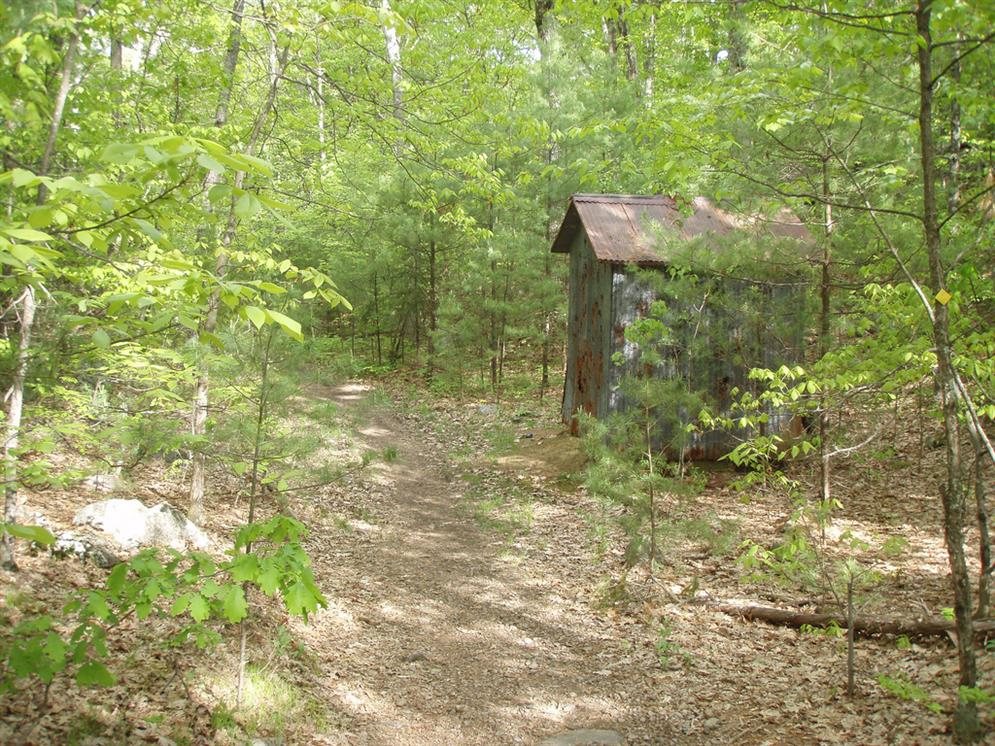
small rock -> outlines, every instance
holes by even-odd
[[[476,409],[479,414],[487,416],[492,416],[498,413],[498,406],[494,404],[480,404],[482,405],[477,405]]]
[[[51,524],[45,515],[37,511],[32,511],[23,522],[26,525],[36,525],[47,529],[51,529]]]
[[[401,660],[406,663],[411,663],[428,660],[427,654],[421,651],[416,651],[405,655]]]
[[[85,478],[82,483],[85,488],[91,491],[106,493],[110,493],[117,489],[120,485],[121,480],[117,475],[111,474],[95,474]]]
[[[593,729],[578,729],[564,732],[541,741],[539,746],[622,746],[626,743],[622,735],[613,730]]]
[[[88,537],[82,536],[70,531],[66,531],[58,535],[55,542],[50,549],[52,555],[58,558],[73,556],[81,560],[89,560],[101,568],[108,569],[118,564],[122,561],[115,552]]]

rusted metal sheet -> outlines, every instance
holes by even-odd
[[[713,292],[722,295],[722,305],[751,306],[751,312],[733,315],[702,302],[693,323],[688,325],[680,299],[668,295],[665,282],[662,291],[630,267],[616,267],[613,276],[613,321],[609,357],[620,362],[611,366],[608,380],[609,412],[623,412],[631,406],[621,390],[623,378],[647,374],[640,366],[638,346],[625,339],[625,328],[647,315],[653,301],[664,300],[669,310],[662,320],[671,331],[672,342],[664,359],[650,374],[666,380],[681,379],[689,391],[700,393],[716,412],[728,414],[732,403],[732,388],[757,393],[757,385],[747,377],[751,367],[771,367],[800,357],[804,331],[800,313],[772,322],[778,314],[773,310],[774,305],[784,308],[793,298],[791,289],[779,287],[771,289],[758,284],[726,279]],[[690,433],[684,449],[684,457],[691,460],[718,460],[752,433],[745,430],[713,430]],[[798,434],[799,423],[787,412],[767,406],[767,432]],[[675,434],[662,424],[654,439],[657,447],[667,447]],[[680,419],[684,422],[694,421],[698,412],[681,412]]]
[[[656,235],[661,229],[673,228],[681,217],[675,201],[666,196],[599,195],[578,194],[572,197],[563,223],[552,246],[554,252],[568,252],[577,234],[582,231],[586,234],[591,248],[598,260],[619,263],[664,264],[664,259],[655,251]]]
[[[759,216],[737,216],[722,210],[702,196],[692,200],[690,215],[682,215],[675,200],[668,196],[606,195],[577,194],[571,198],[565,217],[551,247],[552,252],[569,253],[579,233],[584,233],[595,256],[601,261],[620,264],[637,264],[643,266],[659,266],[667,263],[666,238],[694,239],[710,235],[721,236],[736,232],[757,235],[765,235],[811,241],[807,228],[789,211],[783,210],[773,217]]]
[[[608,337],[611,319],[611,266],[596,259],[585,236],[582,232],[575,239],[575,245],[571,252],[569,317],[568,326],[569,343],[563,405],[564,420],[575,424],[574,412],[583,411],[597,417],[603,417],[608,412],[608,391],[605,384],[610,364],[610,341]]]

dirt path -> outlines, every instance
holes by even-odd
[[[330,605],[307,628],[309,643],[320,655],[325,688],[332,707],[352,717],[346,742],[369,744],[466,744],[533,743],[570,728],[609,728],[624,734],[628,743],[697,742],[695,722],[674,722],[673,703],[662,692],[677,683],[658,679],[680,674],[645,674],[654,666],[633,666],[640,653],[596,616],[587,601],[591,582],[580,522],[567,505],[544,505],[536,513],[531,530],[510,549],[502,537],[479,527],[463,506],[469,486],[457,477],[439,444],[399,417],[379,414],[359,430],[365,447],[380,452],[396,448],[396,457],[360,472],[347,491],[363,505],[350,507],[349,529],[317,532],[311,550],[319,585],[328,593]],[[348,407],[364,394],[359,387],[346,385],[326,392],[330,399]],[[573,557],[548,541],[552,531],[572,537]]]

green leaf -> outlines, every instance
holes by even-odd
[[[170,608],[170,613],[174,616],[178,616],[187,610],[195,594],[183,594],[175,599]]]
[[[95,591],[89,591],[86,609],[100,620],[105,621],[112,617],[112,613],[103,595]]]
[[[135,158],[138,152],[138,146],[132,144],[122,143],[111,143],[104,148],[101,155],[101,159],[115,164],[122,165],[126,164]]]
[[[164,237],[162,233],[149,221],[135,218],[133,221],[145,235],[154,241],[157,242],[161,241]]]
[[[207,600],[199,594],[191,594],[188,606],[191,617],[197,622],[202,622],[210,616],[210,606]]]
[[[230,197],[233,189],[227,184],[217,184],[210,189],[208,193],[208,199],[213,203],[218,203]]]
[[[46,546],[54,544],[56,540],[53,534],[42,526],[32,525],[0,524],[3,530],[12,536],[34,542]]]
[[[76,674],[76,681],[81,686],[96,686],[107,687],[112,686],[116,683],[116,679],[104,665],[91,661],[82,665]]]
[[[231,623],[235,623],[240,621],[246,617],[248,610],[247,603],[243,589],[240,585],[231,585],[226,587],[221,595],[222,607],[225,618]]]
[[[266,312],[261,308],[254,306],[246,306],[244,310],[247,317],[257,329],[262,327],[266,323],[267,319]]]
[[[47,207],[41,207],[33,210],[28,217],[28,223],[33,228],[39,229],[51,224],[54,216],[54,209]]]
[[[264,569],[258,574],[257,582],[261,590],[268,595],[273,596],[279,588],[280,578],[280,574],[276,566],[271,562],[264,562]]]
[[[7,228],[2,232],[11,237],[23,241],[35,242],[52,240],[52,236],[48,234],[38,230],[30,228]]]
[[[120,563],[114,567],[108,577],[106,584],[109,591],[115,595],[119,595],[124,586],[128,572],[128,565],[124,563]]]
[[[253,554],[246,554],[239,557],[233,564],[231,568],[231,575],[233,579],[239,582],[254,582],[259,573],[259,561]]]
[[[111,342],[110,337],[106,331],[102,329],[98,329],[93,332],[91,339],[94,345],[102,349],[109,349]]]
[[[317,594],[303,582],[299,581],[288,588],[284,593],[284,601],[289,613],[307,618],[308,614],[315,611],[318,608],[320,596]]]
[[[269,318],[281,326],[289,336],[299,341],[303,340],[303,336],[300,323],[289,317],[279,312],[267,309],[266,313]]]
[[[216,349],[224,349],[224,342],[219,336],[213,333],[204,331],[200,331],[198,338],[201,343],[209,345]]]
[[[256,195],[261,203],[261,204],[272,209],[284,211],[290,211],[293,209],[292,205],[267,196],[263,194]]]
[[[210,171],[220,174],[225,172],[225,166],[214,158],[205,153],[201,153],[196,160],[198,164]]]
[[[250,193],[246,192],[241,195],[235,203],[234,207],[234,211],[237,217],[244,219],[255,213],[259,208],[260,204],[258,199]]]
[[[285,288],[272,282],[264,281],[260,281],[255,284],[259,289],[272,294],[283,294],[287,292]]]
[[[12,172],[12,182],[14,187],[21,187],[38,183],[39,179],[35,174],[27,170],[19,168],[15,168]]]

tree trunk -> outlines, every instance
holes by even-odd
[[[115,74],[112,78],[114,89],[112,96],[114,102],[112,116],[114,123],[115,129],[120,130],[124,128],[124,119],[122,115],[122,103],[121,90],[120,86],[121,82],[119,76],[123,70],[123,44],[120,40],[112,38],[110,42],[110,51],[109,58],[110,68]]]
[[[8,406],[4,431],[3,455],[4,465],[3,483],[4,503],[4,523],[15,523],[18,518],[18,467],[16,450],[19,444],[23,413],[24,393],[30,356],[30,347],[35,319],[36,305],[35,288],[28,282],[15,306],[20,303],[18,352],[11,386],[7,394]],[[71,86],[79,40],[79,35],[74,26],[64,58],[45,145],[37,175],[48,175]],[[13,571],[17,567],[12,537],[4,532],[0,537],[0,566]],[[46,197],[45,187],[40,185],[37,196],[37,205],[43,204]],[[83,8],[77,2],[75,16],[77,22],[83,17]]]
[[[234,0],[231,12],[231,23],[226,52],[223,62],[223,80],[215,115],[215,127],[219,129],[227,125],[229,108],[239,56],[245,0]],[[191,434],[195,437],[205,436],[209,405],[210,372],[207,362],[202,358],[198,363],[198,377],[195,388],[191,428]],[[198,446],[194,450],[191,460],[191,477],[189,518],[198,523],[204,519],[204,501],[206,474],[206,460],[204,450]],[[219,298],[216,292],[211,295],[206,316],[201,328],[204,332],[213,333],[217,325]],[[221,249],[216,259],[215,274],[218,279],[224,278],[227,267],[227,252]],[[205,181],[205,187],[220,182],[220,174],[210,171]],[[233,213],[229,213],[228,225],[232,223]],[[226,225],[225,236],[229,232]]]
[[[275,102],[278,87],[289,58],[289,44],[277,56],[274,37],[271,64],[269,89],[262,109],[258,112],[245,147],[245,152],[250,155],[255,151],[261,136],[263,126]],[[204,437],[210,402],[210,371],[207,362],[201,359],[195,391],[191,434],[196,437]],[[202,448],[196,448],[191,460],[190,519],[197,523],[203,519],[206,475],[206,456]],[[235,236],[238,220],[234,209],[236,200],[233,194],[229,209],[226,226],[220,241],[215,267],[215,277],[220,280],[224,278],[228,265],[228,250]],[[229,40],[229,53],[225,57],[226,73],[230,89],[234,79],[234,70],[238,60],[238,54],[232,55],[231,50],[240,48],[242,10],[244,6],[244,0],[236,0],[232,12],[233,26]],[[201,333],[213,334],[217,328],[220,303],[220,292],[214,289],[209,300],[207,312],[201,327]],[[221,93],[216,124],[220,116],[227,118],[231,89]],[[245,172],[236,172],[234,183],[236,190],[241,189],[244,182]]]
[[[727,30],[727,51],[730,68],[734,73],[745,70],[748,51],[748,43],[744,28],[747,22],[743,7],[745,0],[732,0],[728,7]]]
[[[492,390],[496,391],[498,383],[498,324],[496,304],[497,296],[497,261],[492,259],[490,265],[491,274],[490,291],[489,335],[490,351],[490,377]]]
[[[551,344],[550,338],[552,329],[551,313],[547,311],[543,314],[542,323],[541,377],[539,401],[543,401],[546,391],[549,386],[549,371]],[[550,252],[546,249],[544,259],[544,277],[548,282],[552,276],[550,257]],[[547,219],[545,247],[549,246],[550,233]]]
[[[53,105],[53,109],[45,146],[38,170],[38,175],[48,175],[54,155],[57,138],[60,130],[65,109],[72,83],[72,79],[79,42],[79,36],[74,24],[74,30],[69,39],[60,73],[59,86]],[[39,186],[37,202],[40,206],[45,201],[46,191],[45,186]],[[75,18],[78,24],[85,11],[77,1],[76,5]]]
[[[372,281],[375,331],[375,345],[376,363],[378,367],[383,365],[382,342],[382,332],[380,311],[379,292],[377,273],[374,269]]]
[[[654,82],[656,62],[656,14],[651,12],[649,20],[649,32],[645,41],[645,46],[644,61],[643,65],[645,78],[644,89],[644,93],[648,106],[652,103],[654,91]]]
[[[707,607],[720,612],[750,620],[762,621],[770,624],[798,628],[803,626],[824,627],[834,624],[842,628],[847,628],[849,614],[815,613],[755,605],[743,605],[706,602]],[[900,620],[877,619],[853,615],[852,627],[856,635],[946,636],[952,632],[957,632],[957,624],[942,618],[935,618]],[[973,634],[985,634],[995,632],[995,620],[982,620],[975,624]]]
[[[977,449],[975,455],[975,500],[979,533],[979,551],[980,565],[978,595],[978,605],[975,616],[979,618],[987,617],[990,612],[991,597],[990,589],[993,567],[991,538],[989,528],[989,513],[987,505],[987,486],[985,480],[985,472],[988,462],[987,455],[983,449]]]
[[[559,107],[559,101],[552,83],[552,73],[549,43],[551,37],[553,0],[536,0],[535,9],[535,20],[540,58],[540,67],[543,83],[543,91],[546,102],[551,128]],[[541,379],[540,386],[540,402],[544,398],[545,392],[549,385],[549,372],[551,345],[551,336],[553,325],[553,310],[545,309],[542,320]],[[548,280],[553,275],[549,251],[552,227],[550,216],[553,207],[550,188],[547,184],[545,204],[545,218],[544,232],[545,238],[544,277]],[[556,161],[558,156],[558,144],[551,138],[545,150],[545,161],[547,166]],[[616,54],[614,28],[603,19],[611,55]]]
[[[429,242],[429,290],[428,315],[429,331],[426,345],[427,349],[427,380],[431,381],[434,375],[435,365],[435,340],[438,324],[437,315],[438,302],[437,289],[437,244],[434,238]],[[435,224],[433,217],[432,226],[434,232]]]
[[[273,338],[273,330],[271,326],[267,332],[266,342],[262,350],[259,392],[254,433],[250,478],[250,488],[247,524],[252,524],[255,518],[260,490],[260,470],[264,427],[268,412],[269,396],[270,391],[269,380],[270,357]],[[240,649],[236,696],[236,707],[241,707],[247,661],[247,643],[248,627],[243,619],[240,623]],[[247,581],[242,584],[247,606],[249,602],[250,585]],[[248,542],[243,550],[246,555],[252,552],[252,543]]]
[[[541,44],[545,44],[549,38],[549,19],[555,4],[555,0],[535,0],[534,11],[534,20],[537,32],[537,36]]]
[[[946,477],[941,489],[944,519],[944,532],[951,572],[961,687],[977,687],[977,668],[973,642],[972,591],[964,550],[964,524],[966,508],[966,492],[958,429],[958,402],[946,302],[934,301],[933,339],[937,362],[935,375],[939,400],[942,409],[946,442]],[[931,0],[920,0],[915,11],[916,28],[920,42],[917,46],[919,81],[919,125],[923,199],[923,222],[931,285],[935,294],[944,289],[944,274],[941,255],[941,235],[937,209],[935,147],[932,129],[934,84],[932,76]],[[958,697],[953,723],[954,739],[962,744],[980,740],[981,730],[976,703]]]
[[[384,37],[387,61],[390,67],[393,117],[398,122],[404,122],[402,87],[403,83],[403,70],[401,62],[401,48],[397,30],[392,18],[393,14],[389,0],[381,0],[380,8],[383,20],[381,31]],[[394,146],[395,155],[399,154],[400,144],[400,137],[394,139]]]
[[[229,107],[233,91],[235,71],[239,60],[245,0],[234,0],[231,12],[231,24],[225,57],[223,61],[223,79],[215,116],[215,126],[220,129],[226,125],[228,121]]]
[[[18,354],[12,384],[7,396],[9,404],[7,413],[3,453],[4,459],[4,523],[14,523],[18,522],[18,467],[16,450],[18,446],[23,409],[24,392],[36,306],[35,289],[29,284],[24,290],[20,300],[20,338],[18,344]],[[13,570],[17,569],[12,538],[5,531],[0,538],[0,564],[4,569]]]
[[[624,53],[626,64],[626,78],[631,82],[637,81],[638,75],[638,66],[636,56],[636,51],[629,32],[629,27],[625,19],[623,6],[619,6],[617,10],[617,17],[616,24],[618,33],[619,45]]]
[[[960,177],[962,137],[961,128],[961,112],[959,102],[955,91],[951,94],[950,117],[950,134],[948,166],[947,202],[948,212],[952,215],[956,210],[960,201]],[[949,74],[956,87],[960,83],[961,75],[961,64],[958,57],[954,62]],[[959,40],[962,35],[958,35]]]
[[[822,161],[822,187],[824,203],[824,229],[823,252],[821,264],[819,353],[821,358],[827,354],[830,348],[832,236],[834,228],[834,220],[830,199],[831,185],[829,165],[829,156]],[[826,395],[820,394],[818,427],[820,464],[820,498],[824,508],[828,506],[831,499],[830,450],[828,441],[829,423],[828,401]]]
[[[614,22],[610,22],[608,18],[602,16],[602,29],[608,54],[612,61],[612,69],[614,70],[617,57],[617,47],[616,28]]]
[[[319,147],[319,162],[323,167],[326,162],[326,107],[324,93],[324,70],[320,60],[320,53],[317,53],[318,58],[315,73],[315,102],[317,110],[317,132]]]

